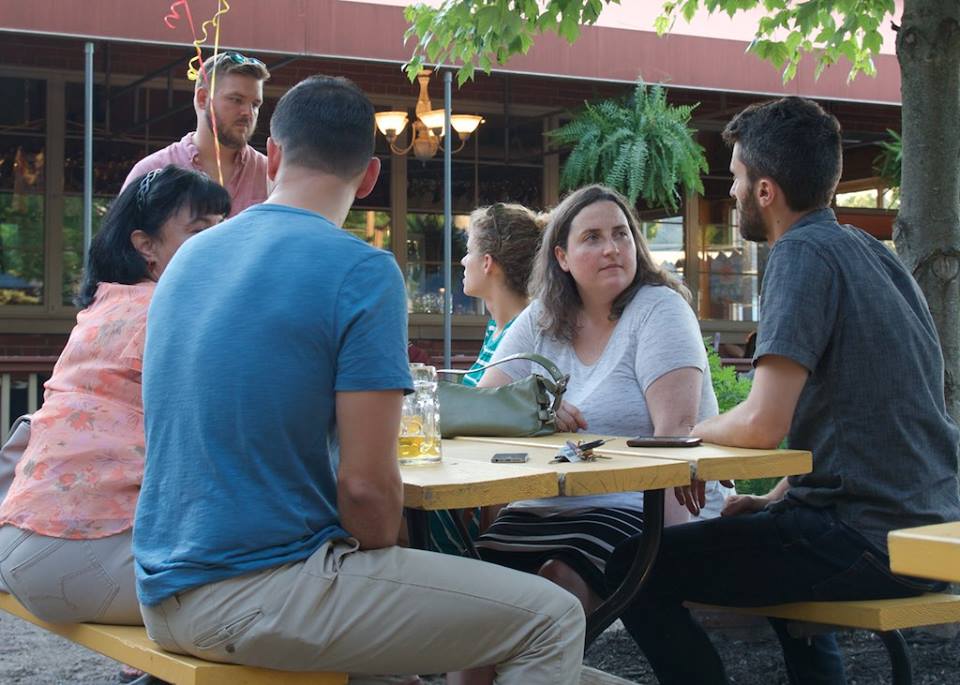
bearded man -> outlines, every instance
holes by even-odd
[[[944,589],[945,584],[893,574],[888,561],[887,534],[891,530],[960,519],[958,476],[958,427],[945,408],[943,358],[934,321],[918,284],[892,251],[862,230],[839,224],[831,206],[842,171],[842,133],[837,119],[811,100],[789,97],[748,107],[727,125],[722,136],[732,148],[730,194],[736,205],[741,236],[750,241],[767,241],[771,246],[762,283],[752,386],[747,399],[726,413],[700,421],[690,432],[708,442],[741,447],[774,448],[787,436],[790,448],[812,451],[812,473],[784,479],[765,496],[736,495],[728,499],[720,518],[666,528],[651,577],[621,619],[652,665],[660,684],[728,685],[725,668],[707,635],[684,605],[686,601],[746,608],[804,601],[846,601],[907,597]],[[783,648],[788,680],[793,685],[844,685],[844,661],[832,633],[797,638],[782,619],[770,619]],[[618,547],[607,567],[608,586],[616,587],[625,576],[639,540],[634,538]],[[702,484],[696,496],[703,504]]]
[[[196,82],[194,105],[197,117],[196,130],[188,133],[180,140],[143,158],[133,167],[124,183],[124,187],[147,172],[170,164],[203,172],[224,185],[232,199],[231,216],[252,205],[263,202],[267,196],[267,158],[248,144],[256,128],[259,111],[263,101],[263,83],[271,77],[262,61],[229,50],[207,59]]]

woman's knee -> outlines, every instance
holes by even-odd
[[[600,598],[590,587],[581,575],[568,564],[558,559],[551,559],[544,563],[538,571],[538,575],[547,579],[566,590],[579,599],[584,611],[588,614],[593,611],[600,602]]]
[[[556,584],[565,587],[581,584],[583,580],[580,576],[573,568],[563,561],[556,559],[550,559],[543,564],[538,571],[538,575],[547,579]]]

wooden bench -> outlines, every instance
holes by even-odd
[[[0,593],[0,609],[120,662],[177,685],[343,685],[347,683],[347,674],[280,671],[211,662],[191,657],[165,652],[149,639],[143,627],[92,624],[54,624],[43,621],[33,616],[9,594]]]
[[[904,629],[960,622],[960,596],[942,593],[931,593],[916,597],[899,599],[855,601],[804,602],[752,608],[743,608],[693,604],[691,606],[708,610],[784,619],[790,622],[790,630],[800,635],[809,635],[841,629],[861,629],[873,632],[881,639],[891,658],[894,685],[909,685],[912,681],[912,673],[907,645],[900,631]]]

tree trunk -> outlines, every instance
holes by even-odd
[[[899,255],[922,288],[937,326],[945,361],[945,390],[948,412],[960,422],[960,2],[956,0],[906,0],[897,43],[897,53],[901,71],[903,160],[900,213],[894,227],[894,238]]]

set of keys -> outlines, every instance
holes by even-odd
[[[562,463],[564,462],[575,463],[583,461],[594,461],[597,459],[610,459],[611,457],[592,453],[594,449],[606,443],[608,440],[601,439],[587,442],[579,441],[575,443],[571,440],[568,440],[550,463]]]

